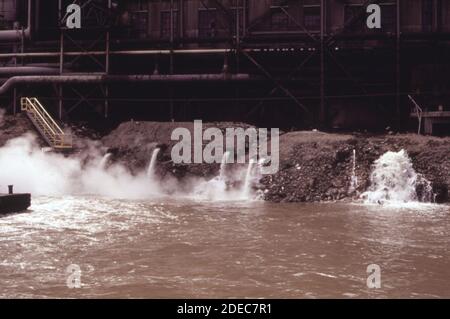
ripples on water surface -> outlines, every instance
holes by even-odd
[[[168,200],[144,201],[115,200],[90,197],[35,197],[30,212],[0,217],[0,297],[149,297],[153,298],[268,297],[276,298],[371,297],[450,297],[450,258],[449,253],[450,206],[424,205],[412,205],[408,207],[386,207],[339,203],[319,204],[273,204],[261,202],[245,203],[204,203]],[[366,266],[375,263],[382,267],[382,289],[371,290],[366,287]],[[66,285],[66,267],[77,263],[82,269],[82,289],[69,290]]]

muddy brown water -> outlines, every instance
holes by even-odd
[[[252,297],[281,298],[336,298],[401,297],[450,298],[450,256],[449,252],[450,206],[410,204],[405,207],[371,206],[349,203],[305,204],[275,204],[260,202],[237,203],[233,202],[214,203],[167,199],[140,201],[116,200],[92,197],[40,197],[34,199],[29,212],[0,217],[0,297],[38,298],[61,297],[105,298],[109,297],[168,298],[231,298]],[[367,267],[372,263],[381,267],[381,289],[367,288]],[[68,265],[79,265],[81,288],[69,289],[72,278],[67,271]]]

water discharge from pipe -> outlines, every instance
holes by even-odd
[[[228,159],[230,153],[229,152],[225,152],[222,158],[221,163],[220,169],[220,173],[219,175],[222,180],[226,180],[226,167]]]
[[[349,190],[349,194],[350,194],[354,193],[357,189],[358,185],[358,179],[356,173],[356,149],[353,150],[352,164],[352,168],[351,181]]]
[[[112,155],[111,153],[106,153],[108,154],[105,154],[101,160],[99,165],[100,169],[106,169],[110,159]]]
[[[374,203],[378,204],[391,203],[432,202],[433,196],[431,184],[426,178],[419,174],[414,170],[412,162],[405,150],[397,152],[387,152],[374,162],[373,170],[370,176],[371,187],[367,191],[360,196],[367,203]]]
[[[153,180],[155,177],[155,171],[157,159],[158,153],[159,155],[160,150],[161,149],[157,148],[153,151],[152,155],[151,160],[148,167],[147,174],[148,177]]]

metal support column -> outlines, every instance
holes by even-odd
[[[321,19],[320,42],[320,125],[327,127],[327,118],[325,100],[325,45],[324,43],[326,23],[325,12],[325,0],[321,0]]]
[[[401,1],[397,0],[396,3],[396,111],[397,121],[401,122],[400,121],[401,111],[401,94],[400,96],[401,88],[401,23],[400,19]]]
[[[173,59],[174,59],[173,53],[174,45],[174,11],[173,13],[174,7],[174,0],[170,0],[170,44],[171,48],[170,61],[170,74],[172,75],[174,72],[174,63]],[[173,123],[174,120],[174,111],[173,92],[173,88],[171,83],[170,88],[170,118]]]
[[[18,89],[14,88],[13,97],[13,115],[16,115],[17,113],[17,90]]]

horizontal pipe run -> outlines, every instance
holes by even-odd
[[[0,67],[0,75],[56,75],[60,73],[59,68],[44,67],[38,66],[10,66],[6,67]]]
[[[110,55],[160,55],[181,54],[218,54],[234,52],[234,50],[230,49],[183,49],[179,50],[129,50],[109,51]],[[19,53],[0,53],[0,58],[28,57],[59,57],[61,53],[59,52],[31,52],[23,53],[17,52]],[[105,55],[108,53],[105,51],[81,51],[77,52],[64,52],[63,55],[66,56],[98,56]],[[248,51],[256,51],[252,49]]]
[[[10,77],[0,88],[0,95],[5,93],[10,89],[19,84],[47,84],[51,83],[65,84],[100,83],[131,82],[150,82],[154,81],[161,82],[178,82],[201,81],[243,81],[256,80],[259,78],[248,74],[222,74],[186,74],[164,75],[101,75],[97,74],[93,75],[80,74],[74,75],[66,75],[18,76]]]

